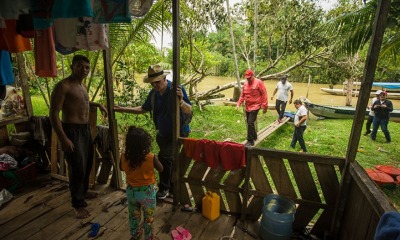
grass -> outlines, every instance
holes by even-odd
[[[218,106],[209,106],[202,112],[195,112],[195,117],[191,124],[192,130],[191,137],[198,138],[205,138],[220,141],[228,139],[237,142],[243,142],[246,138],[246,129],[244,121],[243,113],[236,111],[234,107]],[[307,124],[307,129],[304,135],[308,152],[322,155],[342,157],[345,159],[352,126],[352,120],[339,120],[331,119],[319,120],[311,114]],[[390,122],[389,129],[392,139],[392,143],[386,144],[384,134],[379,130],[376,141],[372,141],[369,136],[361,136],[357,151],[356,160],[363,168],[373,168],[377,165],[392,165],[400,168],[398,144],[400,140],[400,130],[398,123]],[[290,149],[290,144],[293,132],[293,126],[290,124],[286,124],[259,144],[258,147],[269,148],[288,151],[298,151],[301,149],[297,143],[296,150]],[[258,120],[259,130],[276,120],[277,116],[276,111],[270,110],[265,114],[259,113]],[[396,207],[400,209],[400,186],[393,189],[382,188],[383,191]],[[382,149],[387,152],[378,151]]]
[[[194,106],[194,116],[191,125],[192,130],[190,137],[199,139],[206,138],[211,140],[222,141],[227,140],[235,142],[242,142],[246,140],[246,129],[243,112],[241,111],[236,111],[235,107],[221,106],[207,106],[201,111]],[[331,156],[345,157],[346,154],[352,126],[352,120],[337,120],[331,119],[319,120],[311,114],[307,124],[307,129],[304,136],[309,153]],[[400,167],[400,157],[397,143],[400,142],[400,129],[398,123],[390,122],[388,127],[392,137],[392,143],[386,145],[384,136],[381,131],[378,132],[376,141],[372,141],[368,136],[361,135],[356,160],[363,168],[374,168],[374,166],[381,164]],[[292,124],[286,124],[259,144],[258,147],[269,148],[288,151],[300,151],[298,143],[296,150],[291,149],[290,146],[293,130]],[[152,121],[147,115],[137,115],[116,113],[120,133],[128,124],[134,124],[142,127],[146,129],[154,135],[155,133]],[[276,111],[269,110],[266,114],[259,113],[258,118],[258,131],[276,120],[277,116]],[[381,188],[384,192],[399,210],[400,202],[400,186],[393,189]],[[40,105],[40,97],[33,96],[32,99],[35,115],[48,115],[48,110],[42,99]],[[153,152],[158,152],[157,145],[154,144]],[[385,152],[377,150],[382,148]]]

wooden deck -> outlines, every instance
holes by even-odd
[[[14,195],[14,199],[2,206],[0,210],[0,240],[38,239],[89,239],[88,235],[90,231],[91,223],[99,223],[101,228],[98,234],[94,239],[130,239],[126,197],[124,191],[98,187],[94,191],[99,192],[99,197],[87,200],[91,216],[86,219],[76,219],[70,204],[70,196],[67,183],[62,181],[42,177],[40,182],[36,181],[30,188],[26,187],[20,190]],[[161,239],[172,239],[170,231],[180,225],[188,229],[191,233],[194,239],[219,239],[223,236],[229,236],[233,234],[234,239],[256,239],[238,228],[234,228],[235,224],[240,224],[235,217],[222,214],[217,220],[209,221],[198,212],[182,212],[178,206],[176,211],[171,203],[164,201],[158,203],[154,227],[156,235]],[[259,222],[246,223],[247,230],[257,235]]]

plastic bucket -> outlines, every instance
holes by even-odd
[[[262,211],[263,211],[259,233],[262,239],[275,240],[290,239],[292,232],[292,226],[296,209],[295,203],[291,200],[285,197],[280,196],[275,194],[270,194],[272,195],[267,195],[264,199],[264,205]]]

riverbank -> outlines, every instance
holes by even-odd
[[[312,102],[318,104],[324,105],[339,106],[345,106],[346,102],[346,97],[344,96],[332,95],[322,91],[321,88],[329,88],[329,84],[323,84],[313,83],[309,85],[306,83],[291,82],[291,80],[289,77],[289,81],[293,85],[294,93],[294,98],[308,98]],[[218,85],[223,85],[232,82],[236,82],[235,78],[231,77],[223,77],[207,76],[198,86],[198,91],[206,91]],[[267,80],[263,81],[268,93],[269,97],[268,99],[270,104],[275,104],[275,100],[269,100],[275,88],[278,81],[276,80]],[[233,94],[233,88],[220,92],[226,96],[222,99],[228,99],[232,98]],[[400,100],[391,100],[393,103],[395,109],[400,109]],[[352,105],[354,108],[357,104],[358,97],[352,97]],[[287,109],[290,111],[295,111],[295,107],[288,104]],[[342,87],[342,85],[336,85],[333,87],[338,88]]]

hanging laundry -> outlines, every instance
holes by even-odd
[[[185,152],[185,155],[190,158],[193,158],[194,153],[197,140],[192,138],[185,138],[183,141],[184,148]]]
[[[54,20],[54,31],[55,41],[63,47],[66,48],[74,48],[76,44],[76,35],[77,37],[76,31],[77,33],[78,18],[60,18]]]
[[[29,13],[30,5],[31,0],[1,0],[0,17],[6,19],[12,19],[16,20],[20,14],[27,14]]]
[[[243,144],[232,142],[227,141],[221,143],[222,145],[220,151],[220,155],[221,165],[222,169],[226,171],[230,170],[234,170],[242,168],[246,166],[246,162],[245,149]]]
[[[32,1],[31,8],[31,12],[34,18],[34,29],[46,29],[52,26],[53,24],[52,12],[54,1],[55,0],[34,0],[36,1]]]
[[[0,17],[0,28],[6,28],[5,19]]]
[[[15,53],[32,50],[32,47],[30,42],[29,39],[23,37],[16,32],[16,20],[5,20],[6,26],[6,28],[0,28],[0,50],[6,50],[12,53]]]
[[[36,61],[35,68],[35,74],[40,77],[56,77],[57,75],[56,55],[55,48],[53,33],[53,28],[51,27],[45,30],[35,30],[35,39],[34,43],[35,45],[34,49],[35,63]]]
[[[16,22],[16,32],[22,36],[26,38],[34,38],[35,34],[33,20],[33,15],[31,14],[21,14]]]
[[[11,61],[10,53],[7,51],[0,50],[0,85],[10,85],[14,83],[14,76]]]
[[[90,0],[54,0],[52,12],[52,17],[53,19],[60,18],[72,18],[87,17],[91,17],[93,16],[93,12]]]
[[[83,17],[78,19],[77,31],[76,42],[76,49],[96,50],[100,50],[108,48],[108,24],[98,24],[92,22],[92,18],[87,17]]]
[[[32,115],[31,120],[34,124],[33,139],[37,141],[44,146],[45,146],[46,141],[50,141],[51,137],[52,128],[49,117],[45,116],[33,116]]]
[[[79,49],[75,48],[76,42],[76,32],[78,22],[78,18],[59,18],[54,20],[54,38],[56,51],[63,55],[71,54],[72,53],[78,50]]]
[[[129,13],[129,0],[94,0],[93,5],[93,22],[98,23],[123,23],[121,22],[130,23],[131,21],[131,17]]]
[[[219,143],[213,140],[202,139],[197,141],[193,155],[193,159],[199,161],[206,163],[207,165],[208,166],[214,169],[218,169],[220,162],[220,153],[221,143]]]

